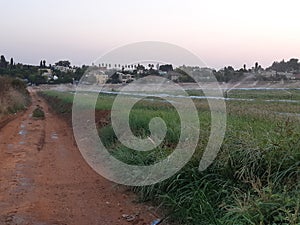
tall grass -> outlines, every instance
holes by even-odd
[[[224,141],[217,158],[211,166],[205,171],[200,173],[198,169],[199,161],[206,145],[210,130],[210,114],[207,102],[198,99],[195,103],[199,111],[199,115],[201,134],[199,144],[191,161],[180,171],[169,179],[155,185],[131,188],[140,196],[140,201],[151,201],[164,208],[166,214],[169,219],[184,224],[268,224],[289,224],[293,225],[300,224],[300,127],[298,118],[279,115],[273,112],[299,112],[299,104],[276,103],[248,102],[227,102],[228,116],[227,130]],[[135,135],[143,138],[149,135],[149,121],[154,117],[160,116],[166,122],[168,129],[167,134],[162,144],[152,151],[146,152],[137,152],[127,148],[118,141],[110,124],[99,129],[99,135],[104,144],[115,157],[130,164],[139,165],[149,165],[159,161],[171,154],[178,141],[180,129],[180,121],[176,112],[171,106],[160,101],[150,101],[144,100],[135,105],[130,114],[130,126]],[[97,110],[108,109],[112,104],[113,96],[101,95],[96,106]],[[72,94],[56,93],[51,93],[66,102],[71,101]],[[250,96],[250,92],[244,95]],[[269,98],[273,93],[268,94]]]
[[[26,84],[22,81],[18,79],[14,79],[9,77],[0,77],[0,114],[10,114],[15,113],[21,110],[24,110],[30,103],[30,97],[29,93],[26,88],[27,88]]]

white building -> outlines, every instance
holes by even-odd
[[[119,72],[116,73],[120,76],[119,77],[120,82],[124,83],[122,84],[127,83],[131,81],[134,81],[135,79],[134,75],[121,73]]]
[[[98,86],[100,84],[104,84],[108,81],[109,77],[108,75],[104,74],[96,74],[94,75],[96,78]]]
[[[52,67],[56,70],[58,70],[64,73],[70,72],[75,73],[76,71],[76,69],[69,67],[55,65],[55,66]]]

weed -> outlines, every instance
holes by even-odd
[[[37,106],[34,110],[32,114],[33,118],[42,119],[46,118],[45,117],[45,114],[42,108],[43,107]]]

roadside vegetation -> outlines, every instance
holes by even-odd
[[[199,144],[191,161],[179,172],[167,180],[154,185],[143,187],[132,187],[133,191],[137,193],[141,201],[150,201],[162,207],[169,219],[181,224],[230,224],[251,225],[278,224],[295,225],[300,223],[300,143],[299,102],[261,101],[276,99],[284,100],[295,99],[299,100],[300,90],[293,90],[285,95],[278,95],[271,91],[256,91],[240,90],[231,92],[229,97],[236,98],[254,98],[256,101],[227,101],[227,130],[223,144],[217,158],[211,166],[203,172],[198,171],[199,161],[206,146],[210,131],[210,111],[206,100],[200,99],[193,100],[199,112],[199,119],[201,126],[201,134]],[[137,152],[127,148],[118,141],[110,123],[104,126],[99,127],[99,135],[103,143],[115,157],[127,163],[138,165],[149,165],[161,160],[172,152],[178,141],[180,129],[180,119],[177,113],[170,104],[159,101],[145,99],[136,104],[130,113],[130,125],[134,134],[141,137],[149,136],[149,122],[151,118],[159,116],[164,120],[168,128],[166,136],[162,144],[154,150],[149,152]],[[42,93],[58,113],[70,113],[74,93],[47,91]],[[95,110],[110,110],[115,96],[111,95],[100,95]],[[85,105],[89,102],[88,96]]]
[[[41,106],[37,106],[34,110],[32,115],[34,119],[35,118],[39,119],[43,119],[45,118],[45,114],[43,108]]]
[[[0,77],[0,117],[9,114],[15,113],[21,110],[24,110],[30,103],[30,97],[28,92],[26,88],[27,87],[25,83],[18,79],[16,79],[5,77]]]

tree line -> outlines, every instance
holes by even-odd
[[[39,66],[23,64],[21,63],[16,63],[12,57],[8,62],[3,54],[0,59],[0,76],[5,76],[15,78],[23,79],[26,83],[38,85],[41,84],[48,84],[71,83],[75,80],[80,80],[87,68],[87,66],[77,67],[76,68],[75,72],[70,71],[64,72],[60,72],[62,71],[56,69],[51,64],[47,65],[46,60],[42,59],[39,64]],[[55,66],[59,66],[70,67],[71,63],[67,60],[63,60],[56,63],[55,62]],[[57,77],[57,79],[49,79],[42,75],[49,70],[47,69],[51,69],[53,77]]]
[[[58,62],[53,66],[50,63],[48,66],[46,60],[42,59],[39,64],[39,66],[22,64],[23,63],[16,63],[12,57],[8,62],[3,54],[0,59],[0,75],[23,79],[25,82],[33,84],[44,84],[48,83],[52,84],[69,83],[80,80],[81,78],[88,68],[88,66],[76,67],[72,66],[73,70],[62,71],[56,68],[61,67],[71,68],[71,63],[67,60],[62,60]],[[263,72],[270,71],[274,71],[277,73],[300,73],[300,63],[298,59],[294,58],[287,61],[283,60],[279,62],[275,62],[269,67],[265,69],[261,67],[257,61],[252,68],[247,69],[245,63],[242,68],[236,70],[231,66],[227,66],[219,70],[212,70],[213,74],[219,82],[232,82],[242,80],[246,75],[248,73],[254,74],[253,79],[258,80],[280,80],[285,78],[282,76],[278,76],[269,78],[259,75]],[[117,66],[122,67],[122,72],[133,74],[137,78],[149,75],[159,75],[159,71],[168,73],[173,71],[181,75],[180,76],[178,82],[193,82],[192,78],[182,70],[178,68],[174,69],[172,65],[160,65],[157,71],[152,63],[148,65],[149,69],[146,69],[145,66],[139,64],[134,66],[122,66],[119,64],[114,64]],[[108,73],[112,75],[110,79],[112,83],[117,82],[117,77],[115,69],[110,69]],[[56,79],[49,79],[42,75],[47,72],[49,68]],[[112,65],[103,63],[99,65],[106,66]],[[130,71],[126,69],[130,69],[134,69]],[[138,71],[144,71],[141,73]]]

